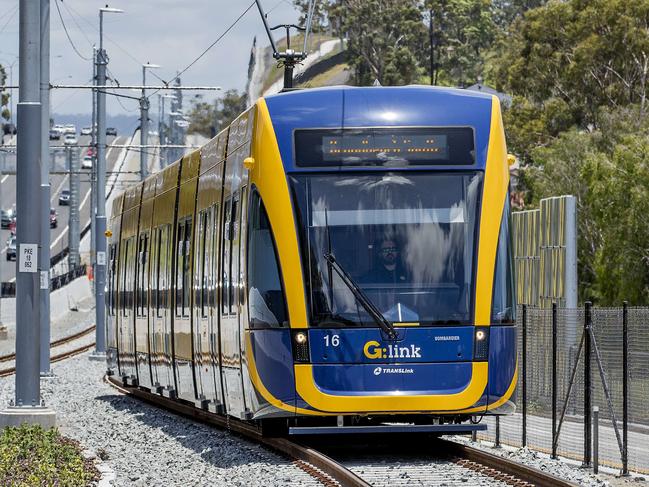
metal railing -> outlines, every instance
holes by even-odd
[[[625,301],[621,307],[599,308],[587,303],[581,308],[560,308],[554,305],[550,308],[523,306],[518,315],[519,343],[518,411],[510,416],[485,418],[491,428],[478,436],[498,444],[505,443],[516,446],[526,446],[549,453],[554,458],[561,455],[579,460],[586,468],[600,464],[619,468],[624,476],[631,470],[649,473],[649,409],[646,405],[649,387],[649,307],[629,307]]]

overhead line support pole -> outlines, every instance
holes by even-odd
[[[17,222],[16,301],[16,350],[15,403],[0,413],[0,427],[19,425],[25,422],[50,427],[55,425],[55,413],[43,406],[40,393],[40,280],[38,270],[38,260],[41,226],[30,222],[38,222],[41,209],[41,192],[33,190],[40,185],[42,158],[41,141],[40,64],[40,34],[41,26],[40,3],[32,0],[19,0],[19,50],[20,86],[18,107],[17,156]]]
[[[41,377],[49,377],[53,375],[50,369],[50,295],[49,290],[50,274],[50,195],[49,170],[50,161],[49,138],[50,100],[49,85],[50,57],[50,0],[40,0],[41,17],[40,22],[41,28],[40,43],[40,90],[41,112],[41,171],[40,176],[41,210],[40,220],[41,228],[39,265],[40,279],[40,373]]]

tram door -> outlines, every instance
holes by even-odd
[[[228,414],[244,419],[246,410],[242,378],[241,345],[239,326],[239,269],[241,230],[241,193],[237,191],[233,194],[227,195],[224,203],[222,251],[221,316],[221,359],[224,388]]]
[[[194,329],[192,334],[194,359],[194,366],[196,381],[196,402],[199,407],[206,408],[213,395],[214,383],[212,364],[210,358],[209,333],[209,312],[208,293],[210,285],[209,278],[213,228],[213,206],[199,212],[197,216],[194,249],[194,280],[193,284],[194,304],[194,318],[193,323]]]

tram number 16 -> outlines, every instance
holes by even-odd
[[[327,347],[331,346],[336,347],[338,347],[340,343],[340,339],[339,335],[335,334],[331,336],[325,334],[324,338],[325,346]]]

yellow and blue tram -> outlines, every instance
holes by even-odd
[[[471,417],[512,412],[517,374],[515,313],[509,215],[509,171],[500,107],[497,97],[461,90],[413,86],[405,87],[337,87],[287,92],[261,99],[204,146],[114,198],[110,221],[107,315],[108,369],[126,383],[220,414],[289,427],[290,433],[356,431],[360,428],[415,428],[443,432],[471,430]]]

